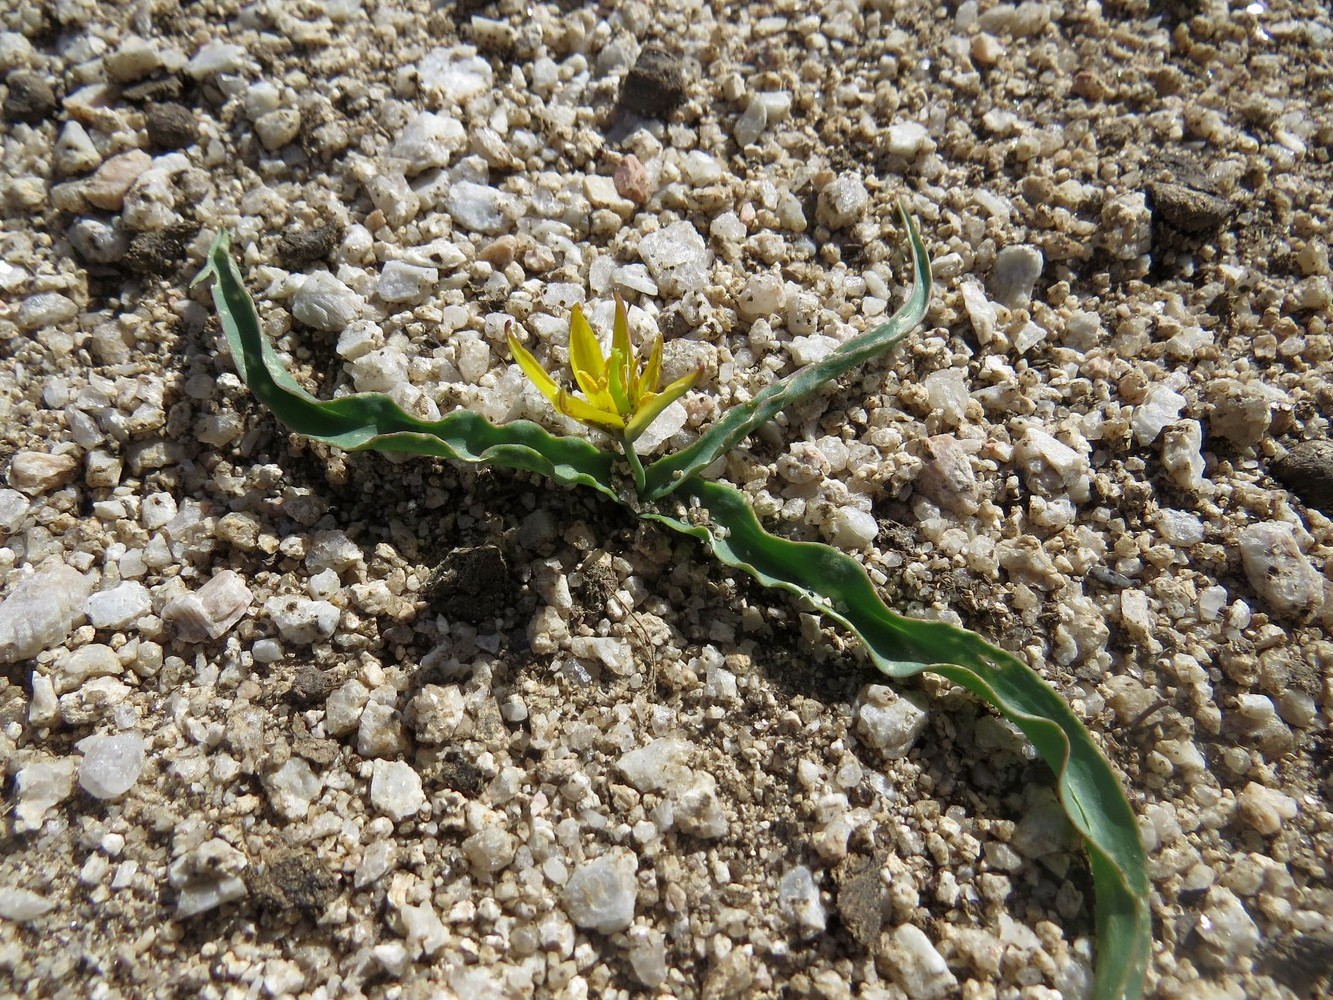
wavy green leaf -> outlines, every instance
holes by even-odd
[[[1068,704],[1026,664],[972,632],[946,623],[914,620],[895,614],[881,601],[860,563],[827,545],[783,539],[764,531],[745,496],[732,486],[691,478],[680,485],[673,499],[683,506],[675,512],[643,511],[640,515],[700,540],[723,563],[749,574],[764,585],[789,591],[808,600],[817,610],[851,630],[863,644],[880,672],[901,679],[928,670],[967,688],[1010,720],[1026,735],[1056,775],[1058,796],[1072,824],[1085,837],[1096,893],[1097,957],[1093,995],[1096,1000],[1134,1000],[1140,996],[1151,945],[1146,861],[1135,816],[1116,775]]]
[[[734,407],[687,448],[662,458],[647,467],[647,499],[660,499],[678,488],[680,484],[701,471],[778,413],[816,392],[830,381],[878,356],[896,343],[922,320],[929,301],[932,279],[927,252],[904,202],[900,200],[897,207],[911,246],[914,276],[912,293],[902,307],[883,325],[849,340],[822,360],[808,364],[764,389],[745,405]]]
[[[213,278],[212,294],[238,373],[249,388],[290,430],[348,451],[375,449],[486,463],[540,473],[564,485],[585,485],[618,500],[612,473],[615,457],[581,438],[553,435],[533,422],[517,421],[498,427],[472,411],[456,410],[437,421],[426,421],[408,414],[384,393],[360,393],[323,401],[304,390],[288,371],[262,331],[255,307],[229,250],[229,238],[225,232],[218,235],[210,248],[206,265],[193,284]]]

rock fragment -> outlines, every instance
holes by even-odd
[[[185,642],[200,642],[218,639],[228,631],[244,616],[254,597],[241,576],[232,570],[223,570],[216,574],[195,593],[181,596],[168,603],[162,610],[162,619],[175,627],[176,637]]]
[[[686,96],[686,84],[680,56],[658,45],[648,44],[642,48],[634,65],[626,75],[622,83],[619,99],[620,107],[642,117],[656,118],[664,117],[683,102]]]
[[[571,920],[579,927],[607,934],[627,929],[633,921],[637,894],[637,858],[625,849],[615,849],[579,866],[570,877],[564,892],[564,907]]]
[[[1246,577],[1260,597],[1277,614],[1284,617],[1301,618],[1318,613],[1324,603],[1323,577],[1309,561],[1298,545],[1292,525],[1281,522],[1260,522],[1246,527],[1239,535],[1239,548]]]
[[[378,812],[397,823],[415,815],[426,802],[420,775],[407,762],[378,759],[373,765],[370,793],[371,806]]]
[[[58,565],[37,572],[20,582],[0,605],[0,663],[11,663],[28,658],[63,641],[83,617],[83,608],[94,582],[70,566]]]
[[[53,115],[57,106],[56,94],[49,79],[42,73],[26,70],[19,70],[10,73],[4,80],[8,90],[0,110],[7,121],[34,124],[44,121]]]
[[[145,765],[145,740],[136,733],[123,733],[114,735],[97,735],[88,737],[77,744],[83,755],[78,768],[79,785],[93,797],[104,800],[115,799],[127,792],[137,781]]]
[[[1333,441],[1322,439],[1301,442],[1292,446],[1280,457],[1274,461],[1271,467],[1272,475],[1300,498],[1303,502],[1329,516],[1333,516]]]

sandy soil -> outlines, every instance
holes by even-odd
[[[1333,20],[1322,3],[710,3],[59,2],[0,9],[0,461],[0,752],[8,804],[0,849],[0,993],[37,997],[751,996],[1036,998],[1083,995],[1092,963],[1090,878],[1030,748],[972,699],[937,682],[887,689],[850,644],[798,608],[586,496],[523,475],[339,452],[287,433],[238,383],[205,292],[187,289],[215,232],[230,229],[268,332],[312,391],[384,390],[424,415],[462,405],[567,430],[512,365],[502,333],[512,317],[532,349],[559,369],[573,303],[607,331],[614,290],[627,296],[636,332],[666,337],[668,377],[702,363],[705,379],[660,425],[661,449],[680,447],[724,410],[897,307],[906,272],[894,200],[905,195],[929,245],[938,287],[924,327],[897,350],[780,421],[714,471],[747,491],[771,526],[855,551],[896,608],[966,624],[1029,660],[1076,708],[1125,779],[1150,855],[1156,944],[1148,991],[1159,998],[1308,997],[1325,988],[1333,955],[1328,730],[1333,705],[1329,205]]]

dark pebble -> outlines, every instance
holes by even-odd
[[[327,258],[341,237],[341,227],[333,223],[328,223],[311,229],[287,233],[282,236],[276,248],[276,256],[278,265],[288,270],[301,270],[310,264]]]
[[[145,232],[135,235],[123,259],[125,266],[134,273],[149,276],[172,276],[187,262],[186,245],[196,231],[195,227],[186,224],[173,226],[159,232]]]
[[[299,707],[308,708],[322,705],[333,688],[333,679],[327,672],[315,666],[307,664],[298,668],[292,680],[292,684],[287,696],[288,700]]]
[[[1272,475],[1310,507],[1318,510],[1328,516],[1333,516],[1333,441],[1324,439],[1300,442],[1292,447],[1283,455],[1272,463],[1270,470]]]
[[[478,622],[502,615],[511,604],[514,596],[514,585],[503,555],[498,547],[491,544],[467,548],[458,548],[445,557],[432,573],[422,594],[430,601],[433,610],[448,617],[470,622]]]
[[[194,114],[187,108],[177,103],[165,102],[149,105],[145,110],[145,122],[149,140],[153,148],[160,150],[176,150],[192,145],[198,138],[198,126]]]
[[[1194,234],[1217,230],[1230,218],[1233,212],[1233,205],[1225,199],[1185,185],[1173,182],[1157,182],[1149,184],[1148,192],[1155,215],[1172,227],[1184,233]]]
[[[257,874],[251,876],[249,888],[260,908],[267,912],[288,914],[295,910],[309,916],[316,916],[324,910],[338,893],[339,880],[310,849],[291,848],[277,851]]]
[[[620,107],[644,117],[662,117],[684,101],[686,89],[680,56],[655,45],[645,45],[636,62],[624,79],[619,98]]]
[[[48,79],[40,73],[20,70],[10,73],[6,80],[8,91],[3,103],[3,114],[5,119],[12,122],[38,123],[51,117],[57,106],[55,93]]]

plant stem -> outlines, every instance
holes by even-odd
[[[646,475],[645,470],[634,448],[633,443],[627,435],[621,435],[620,441],[624,455],[630,467],[635,484],[637,493],[642,497],[646,488]]]

